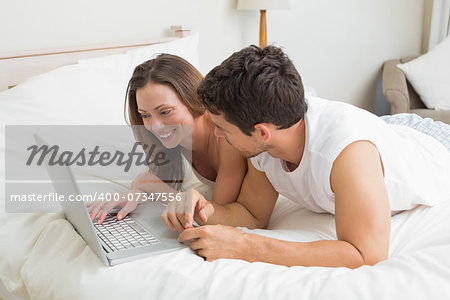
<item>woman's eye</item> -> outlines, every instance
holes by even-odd
[[[170,109],[168,110],[161,111],[161,115],[166,115],[170,113],[172,111]]]
[[[150,117],[148,116],[150,115],[142,114],[139,116],[143,119]]]

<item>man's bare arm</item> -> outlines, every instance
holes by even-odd
[[[335,195],[335,205],[336,228],[338,240],[325,240],[305,243],[284,241],[243,232],[228,226],[206,226],[202,228],[188,229],[180,235],[179,240],[183,241],[191,239],[197,239],[189,246],[200,255],[211,261],[218,258],[233,258],[244,259],[248,261],[260,261],[289,266],[297,265],[310,266],[344,267],[355,268],[365,264],[373,265],[388,258],[390,231],[390,210],[388,198],[384,183],[382,162],[375,146],[369,142],[361,141],[352,144],[345,148],[336,160],[331,173],[330,183]]]
[[[236,202],[223,205],[215,203],[211,203],[214,211],[208,218],[206,222],[202,221],[196,213],[196,222],[202,225],[209,224],[221,224],[233,226],[240,226],[250,228],[266,228],[273,210],[273,208],[278,197],[278,193],[274,189],[264,172],[261,172],[254,168],[250,160],[248,160],[248,171],[244,178],[240,192]]]

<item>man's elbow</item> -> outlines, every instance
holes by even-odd
[[[253,213],[243,205],[241,204],[244,209],[245,207],[245,217],[242,218],[245,219],[246,227],[249,229],[267,229],[269,222],[270,218],[270,214],[269,216],[256,214]]]
[[[268,229],[268,223],[258,223],[256,227],[254,228],[257,229]]]
[[[387,259],[387,257],[383,257],[379,256],[381,257],[371,257],[369,258],[359,257],[356,259],[352,260],[352,262],[347,265],[348,267],[352,269],[356,269],[364,265],[373,266]]]
[[[268,224],[269,222],[264,220],[260,220],[254,217],[253,216],[251,223],[250,225],[249,223],[248,229],[266,229],[268,228]]]
[[[389,255],[380,253],[381,254],[378,254],[372,255],[366,258],[364,258],[364,265],[368,265],[373,266],[379,263],[380,262],[384,261],[388,259],[388,256]]]
[[[363,252],[358,250],[360,254],[362,259],[362,264],[360,265],[366,265],[373,266],[379,263],[388,259],[388,251],[379,250],[377,251],[367,252]]]
[[[388,250],[378,249],[374,251],[363,251],[365,250],[359,248],[354,245],[352,245],[355,250],[356,250],[355,253],[354,264],[351,265],[351,268],[354,269],[362,266],[365,265],[373,266],[379,263],[388,259]]]

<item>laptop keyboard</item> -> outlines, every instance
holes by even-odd
[[[128,216],[121,220],[117,220],[116,216],[108,214],[103,223],[99,225],[95,219],[93,226],[94,225],[97,234],[100,238],[103,241],[108,245],[111,250],[115,252],[135,248],[161,243],[161,241],[139,225],[132,219]]]

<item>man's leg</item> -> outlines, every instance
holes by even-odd
[[[450,152],[450,125],[439,121],[435,121],[430,118],[422,118],[416,114],[402,113],[400,114],[381,116],[381,117],[386,123],[407,126],[433,137],[443,144]]]

